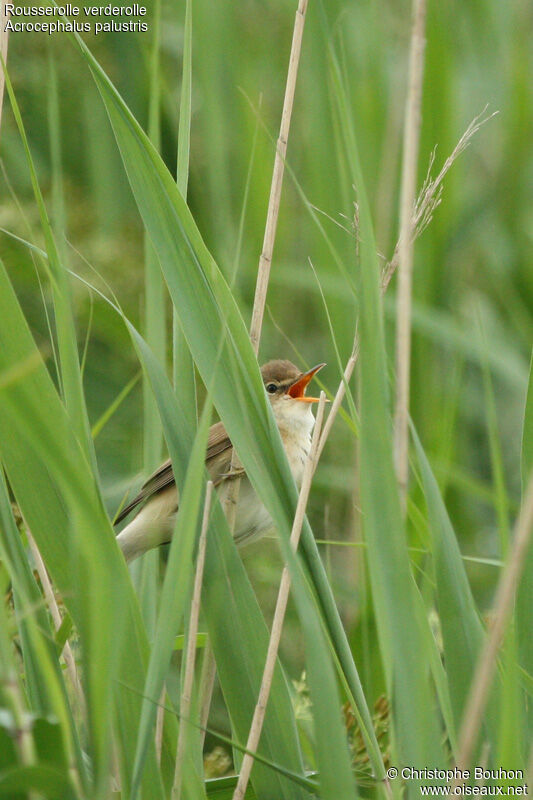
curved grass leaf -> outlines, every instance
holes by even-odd
[[[141,688],[144,684],[144,661],[147,650],[146,637],[128,574],[102,503],[95,478],[42,360],[37,368],[6,389],[0,389],[0,453],[13,491],[54,582],[63,596],[82,638],[85,658],[84,686],[88,703],[91,753],[96,784],[94,796],[106,791],[108,782],[112,708],[117,713],[123,758],[123,782],[128,785],[133,759],[134,735],[140,709],[139,699],[127,694],[114,683],[115,676]],[[0,263],[0,373],[32,357],[37,351],[4,268]],[[152,751],[144,777],[154,798],[161,797],[161,781]]]
[[[210,384],[222,339],[221,367],[213,378],[213,398],[251,481],[275,519],[282,538],[282,544],[286,545],[296,502],[296,490],[280,440],[280,436],[264,392],[255,357],[243,322],[227,284],[203,242],[189,211],[163,163],[99,66],[79,38],[78,43],[88,61],[105,103],[140,211],[157,253],[186,337],[204,382]],[[365,702],[361,703],[360,686],[354,685],[355,667],[308,524],[304,530],[303,541],[322,605],[350,686],[364,715],[369,716]],[[337,768],[329,771],[327,761],[321,772],[339,783],[351,782],[347,754],[336,758]],[[328,738],[320,727],[326,751],[333,740],[330,729],[341,731],[340,717],[324,703],[324,710],[330,721]],[[383,767],[371,725],[365,727],[376,774],[382,774]],[[309,639],[309,647],[322,649],[320,633]],[[308,610],[314,608],[307,598],[301,606]],[[325,672],[316,671],[322,681],[329,680]],[[289,562],[297,572],[298,567],[289,554]],[[297,597],[300,590],[295,583]]]
[[[333,86],[344,133],[348,167],[352,170],[359,203],[360,263],[358,274],[360,341],[359,371],[361,406],[360,410],[361,498],[370,577],[383,662],[393,706],[393,732],[401,763],[420,767],[443,764],[444,755],[440,743],[440,723],[435,710],[428,666],[431,633],[427,625],[421,628],[417,623],[416,587],[410,569],[407,543],[393,465],[391,428],[387,392],[387,374],[379,270],[374,235],[353,125],[339,63],[328,38]],[[414,795],[418,789],[413,781],[407,788]]]
[[[252,714],[267,646],[267,629],[243,566],[234,546],[221,507],[216,503],[208,535],[202,600],[222,688],[238,740],[245,740]],[[165,374],[142,338],[130,323],[126,322],[158,403],[178,485],[185,486],[188,465],[193,444],[193,431],[188,427],[180,398],[173,393]],[[277,668],[263,736],[261,751],[271,760],[282,764],[297,772],[303,769],[295,733],[295,725],[288,690],[280,668]],[[254,781],[260,792],[289,798],[299,791],[278,776],[274,776],[267,768],[254,768]],[[161,690],[161,675],[158,683],[155,679],[146,691],[147,698],[158,698]],[[141,738],[149,733],[149,724],[139,734],[139,759],[143,746]],[[168,614],[170,609],[162,607],[162,613]],[[244,646],[245,642],[254,642],[253,646]],[[172,648],[173,640],[166,643]]]
[[[205,485],[204,466],[211,413],[211,405],[206,403],[191,452],[180,498],[180,503],[169,553],[160,601],[160,609],[157,619],[144,692],[147,698],[160,696],[168,669],[176,635],[180,627],[192,586],[194,561],[193,554],[203,493]],[[155,714],[155,707],[150,701],[144,701],[139,727],[132,790],[132,797],[136,796],[149,743]],[[171,453],[176,460],[180,453]]]

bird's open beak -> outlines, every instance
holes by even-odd
[[[294,399],[309,403],[319,402],[319,398],[305,396],[305,391],[307,386],[316,373],[325,366],[325,363],[320,363],[306,372],[294,383],[290,387],[287,394]]]

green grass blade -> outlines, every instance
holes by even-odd
[[[522,432],[521,461],[522,482],[523,492],[525,492],[525,488],[533,467],[533,353],[532,351],[526,395]]]
[[[68,774],[52,767],[41,765],[33,766],[22,766],[0,772],[0,797],[12,798],[20,792],[26,793],[31,796],[34,792],[50,800],[78,800]]]
[[[347,98],[335,53],[330,49],[332,74],[349,164],[353,172],[359,203],[360,266],[358,278],[361,342],[359,365],[361,407],[360,412],[361,472],[360,487],[368,561],[384,668],[394,705],[393,726],[400,762],[414,765],[443,764],[443,754],[439,742],[439,724],[433,706],[432,689],[426,663],[430,633],[428,627],[420,628],[416,623],[417,617],[415,588],[410,570],[405,532],[393,465],[391,428],[387,392],[387,368],[385,352],[382,305],[380,293],[380,273],[368,202]],[[416,788],[412,783],[409,788],[414,792]]]
[[[142,372],[138,372],[124,387],[104,412],[92,426],[91,434],[94,440],[96,439],[100,432],[110,420],[138,382]]]
[[[146,231],[144,237],[144,330],[147,341],[161,363],[165,363],[167,342],[166,327],[166,290],[157,255]],[[155,0],[151,27],[152,37],[149,64],[148,125],[147,133],[158,153],[161,148],[161,126],[160,122],[161,108],[161,0]],[[144,559],[133,566],[131,572],[149,637],[153,637],[157,613],[159,561],[158,553],[151,553]],[[162,459],[163,433],[156,403],[145,375],[143,385],[143,469],[146,478],[160,465]]]
[[[379,272],[361,176],[359,174],[358,186],[361,214],[361,238],[365,243],[361,248],[360,299],[361,346],[360,367],[361,403],[360,416],[361,446],[361,496],[365,525],[365,536],[368,543],[369,568],[377,614],[378,629],[386,674],[395,705],[394,726],[401,763],[422,767],[428,764],[442,764],[443,755],[439,745],[438,723],[434,713],[429,678],[425,662],[427,646],[422,628],[417,627],[413,580],[410,572],[407,545],[393,467],[391,430],[386,395],[386,368],[379,288]]]
[[[253,710],[267,646],[267,630],[241,561],[232,542],[222,511],[218,505],[213,509],[213,527],[208,536],[202,600],[223,691],[238,739],[245,741]],[[178,484],[184,485],[189,457],[193,443],[193,431],[188,428],[180,397],[174,394],[161,368],[140,336],[131,325],[127,323],[158,402]],[[273,761],[284,764],[295,772],[302,769],[295,734],[295,728],[288,690],[279,667],[276,674],[262,741],[261,751]],[[254,781],[258,792],[272,786],[283,797],[290,797],[289,787],[268,771],[254,770]],[[243,647],[243,642],[255,642],[255,647]]]
[[[502,648],[502,658],[503,668],[500,674],[500,725],[496,760],[498,764],[506,765],[509,769],[511,763],[516,760],[516,754],[521,753],[525,759],[525,749],[522,743],[524,725],[516,722],[523,717],[521,705],[523,701],[527,709],[527,697],[522,694],[518,679],[517,646],[517,637],[513,626],[508,626]],[[502,559],[507,558],[510,542],[509,498],[506,485],[498,418],[492,381],[487,356],[483,360],[483,375],[491,467]],[[481,333],[483,349],[488,354],[488,347],[483,327]]]
[[[443,664],[441,655],[435,635],[434,634],[429,637],[428,648],[428,656],[432,674],[447,735],[449,740],[452,753],[455,756],[457,744],[456,735],[456,729],[451,700],[448,677],[448,674]],[[417,623],[421,629],[427,627],[428,611],[421,592],[416,592],[417,606],[417,612],[418,616]]]
[[[179,508],[169,554],[160,602],[160,610],[157,621],[147,674],[144,693],[147,698],[160,697],[173,649],[175,636],[178,632],[191,590],[194,563],[193,554],[205,482],[204,465],[211,413],[211,404],[206,402],[192,450],[180,498]],[[148,699],[143,705],[139,728],[131,796],[136,796],[155,717],[156,707]],[[180,454],[171,452],[171,456],[177,460]]]
[[[429,462],[413,425],[411,431],[419,462],[432,537],[432,548],[436,586],[437,608],[441,625],[447,676],[454,717],[456,733],[460,726],[478,656],[484,640],[484,632],[468,581],[456,537]],[[485,723],[485,735],[495,742],[496,719],[492,708],[488,708]]]
[[[112,710],[118,714],[121,746],[123,753],[123,779],[126,786],[133,759],[133,732],[136,728],[140,705],[138,698],[119,689],[115,683],[115,676],[141,688],[144,684],[144,660],[146,653],[146,639],[130,580],[104,509],[92,471],[42,360],[37,368],[6,390],[0,390],[0,452],[16,499],[37,543],[55,585],[62,594],[80,633],[85,655],[84,685],[89,709],[89,726],[95,785],[94,796],[105,793],[108,782]],[[0,264],[0,374],[35,353],[36,348],[4,269]],[[152,752],[144,775],[155,799],[162,796],[159,772]],[[122,647],[117,646],[121,633]]]
[[[185,0],[184,40],[183,50],[182,77],[179,116],[177,154],[177,186],[184,199],[187,199],[189,171],[190,143],[192,108],[192,22],[193,0]],[[179,392],[183,399],[183,405],[188,417],[189,425],[195,427],[197,423],[197,408],[196,383],[194,363],[183,332],[180,327],[179,316],[174,309],[173,316],[173,381],[175,390]]]
[[[482,362],[489,445],[490,447],[491,466],[498,521],[498,527],[500,536],[501,554],[502,558],[506,557],[508,550],[510,533],[509,510],[509,500],[505,480],[505,473],[503,461],[497,411],[495,403],[494,390],[487,356]],[[488,353],[488,346],[482,330],[482,339],[483,349]]]
[[[193,0],[185,0],[185,12],[184,35],[183,54],[182,77],[179,119],[177,159],[177,185],[183,197],[187,197],[188,178],[189,172],[190,140],[192,105],[192,10]]]
[[[144,251],[145,259],[145,339],[162,364],[166,361],[166,327],[165,288],[158,260],[149,237],[145,233]],[[151,55],[149,73],[149,84],[148,135],[156,149],[160,151],[160,68],[161,0],[156,0],[153,11]],[[154,398],[147,379],[143,383],[143,404],[144,468],[147,476],[160,465],[163,439],[161,423]]]
[[[325,799],[353,795],[354,789],[347,749],[340,721],[340,701],[336,691],[333,672],[314,606],[308,603],[301,572],[290,549],[286,548],[285,554],[294,573],[296,596],[308,644],[310,682],[313,689],[321,780]],[[238,593],[247,587],[233,573],[226,587],[220,579],[220,568],[229,558],[219,551],[213,563],[212,554],[215,543],[219,548],[224,538],[219,531],[209,539],[205,575],[204,599],[215,656],[243,650],[242,643],[257,640],[259,629],[250,616],[250,602],[245,597],[239,598]],[[184,418],[178,409],[171,413],[173,399],[160,368],[149,355],[146,346],[131,325],[127,323],[150,374],[152,374],[155,393],[160,398],[160,409],[168,434],[173,461],[178,478],[178,485],[183,485],[186,459],[184,451],[188,452],[187,436],[173,434],[175,421]],[[241,677],[236,685],[236,665],[226,657],[216,660],[224,692],[231,688],[229,711],[239,738],[245,738],[253,706],[257,684],[250,681],[250,704],[245,702],[245,684]],[[259,795],[269,797],[273,790],[274,776],[265,774],[263,780],[261,769],[256,765],[253,774],[254,784]],[[274,753],[281,743],[279,735],[267,724],[263,733],[263,744],[269,743]],[[251,654],[252,663],[258,679],[262,672],[263,658],[261,650],[256,650],[256,654]],[[279,690],[279,678],[269,705],[278,713],[282,705],[275,697]],[[286,722],[284,728],[284,746],[295,749],[287,739],[293,725]],[[246,623],[245,635],[234,637],[239,633],[239,617]],[[213,386],[217,383],[219,372],[215,369],[213,373]],[[149,729],[150,723],[147,715],[143,733]],[[161,687],[153,681],[152,692]],[[236,643],[234,647],[229,644],[234,638]],[[164,673],[160,671],[159,680],[163,679]],[[281,781],[279,791],[285,790]],[[173,635],[169,639],[169,648],[172,643]],[[231,600],[224,593],[228,590]],[[234,604],[234,598],[241,601]]]
[[[533,638],[531,634],[531,611],[533,607],[533,544],[530,543],[522,576],[517,592],[516,601],[516,627],[520,665],[529,675],[533,675]],[[532,354],[524,413],[521,457],[522,479],[523,492],[533,468],[533,356]],[[533,739],[533,702],[530,696],[526,701],[527,728],[529,735],[529,739]]]
[[[225,344],[221,359],[224,369],[219,370],[214,381],[214,402],[225,423],[254,486],[275,518],[283,535],[287,538],[296,502],[296,492],[272,413],[266,400],[255,357],[241,316],[224,278],[205,246],[183,199],[158,156],[97,63],[83,44],[77,40],[89,63],[106,105],[141,213],[158,253],[174,303],[180,314],[181,324],[204,382],[210,382],[223,330]],[[365,732],[376,774],[383,774],[383,766],[351,653],[310,528],[306,523],[302,535],[302,546],[339,659],[357,706],[367,721]]]

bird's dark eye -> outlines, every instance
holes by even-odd
[[[273,383],[268,383],[266,386],[266,390],[268,393],[272,393],[272,394],[276,392],[278,387],[277,388],[277,384]]]

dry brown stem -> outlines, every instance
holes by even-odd
[[[164,684],[161,692],[156,716],[155,737],[155,744],[157,763],[161,763],[163,736],[164,723],[165,707],[165,686]]]
[[[258,272],[250,332],[250,337],[255,353],[258,353],[272,258],[278,218],[288,139],[299,63],[303,33],[308,0],[299,0],[294,27],[279,137],[277,143],[272,179],[262,251],[259,262]]]
[[[202,745],[205,738],[205,730],[207,725],[216,675],[216,664],[213,651],[208,641],[204,650],[204,656],[200,680],[200,693],[201,697],[200,720],[202,740]]]
[[[408,471],[408,433],[411,333],[412,276],[413,260],[413,212],[416,196],[416,181],[421,121],[422,84],[424,64],[426,0],[413,0],[413,14],[409,66],[409,84],[405,110],[400,208],[399,265],[397,304],[396,344],[396,398],[394,428],[394,446],[396,473],[401,496],[404,503],[407,489]]]
[[[457,143],[453,151],[447,158],[438,174],[435,178],[431,178],[431,172],[435,158],[435,150],[431,155],[428,167],[426,178],[416,201],[411,229],[414,241],[419,237],[432,220],[434,212],[441,203],[444,178],[457,158],[469,145],[472,138],[486,122],[487,122],[498,113],[497,111],[485,117],[486,108],[473,119]],[[382,273],[381,285],[383,290],[387,288],[393,275],[398,267],[399,259],[399,243],[397,243],[392,258],[386,265]]]
[[[304,26],[308,0],[299,0],[294,26],[279,136],[277,142],[264,236],[262,252],[260,256],[250,331],[250,339],[256,355],[258,353],[272,258],[277,226],[287,147]],[[241,481],[237,479],[228,483],[225,493],[224,508],[230,530],[233,531]],[[231,464],[231,471],[238,471],[242,466],[234,449]]]
[[[444,178],[456,159],[468,146],[471,139],[483,125],[498,112],[493,113],[488,116],[484,116],[486,108],[480,114],[473,119],[463,134],[452,152],[445,161],[437,176],[432,180],[430,174],[434,161],[434,154],[430,160],[426,178],[416,201],[412,229],[413,241],[417,238],[429,223],[435,210],[441,202]],[[340,382],[323,430],[319,447],[319,458],[325,445],[339,409],[342,404],[348,384],[352,376],[359,353],[359,342],[356,328],[352,350]],[[381,289],[383,295],[398,267],[399,261],[399,243],[397,243],[391,260],[386,263],[381,274]]]
[[[50,611],[56,633],[61,626],[63,620],[58,606],[47,570],[37,545],[29,529],[26,524],[26,532],[28,541],[43,590],[46,602]],[[62,653],[64,659],[69,680],[81,714],[85,718],[86,710],[85,698],[77,670],[75,660],[68,640],[64,646]]]
[[[206,491],[201,531],[199,540],[197,560],[191,605],[186,654],[185,672],[180,702],[180,721],[175,766],[174,781],[172,789],[172,800],[179,800],[181,793],[181,771],[185,750],[186,724],[190,717],[192,692],[194,677],[201,593],[205,561],[207,536],[213,489],[213,481],[208,481]]]
[[[6,13],[5,8],[5,4],[1,2],[0,7],[0,53],[2,62],[4,66],[7,64],[8,42],[8,31],[5,30],[7,20],[9,16]],[[4,70],[0,68],[0,125],[1,125],[5,79]]]
[[[278,218],[286,155],[303,32],[308,0],[299,0],[294,26],[279,136],[277,142],[262,250],[259,263],[250,330],[250,338],[255,354],[258,353],[272,258]],[[230,531],[234,531],[236,512],[240,489],[240,478],[227,482],[223,500],[224,510]],[[232,456],[231,471],[239,471],[242,466],[234,448]],[[211,693],[214,680],[213,676],[210,692]]]
[[[497,589],[491,625],[482,651],[479,656],[463,718],[458,741],[458,750],[457,767],[461,770],[468,769],[473,751],[476,742],[496,665],[497,654],[504,636],[508,620],[512,610],[515,593],[522,573],[533,530],[533,474],[531,474],[526,492],[515,527],[511,552],[501,575]]]

